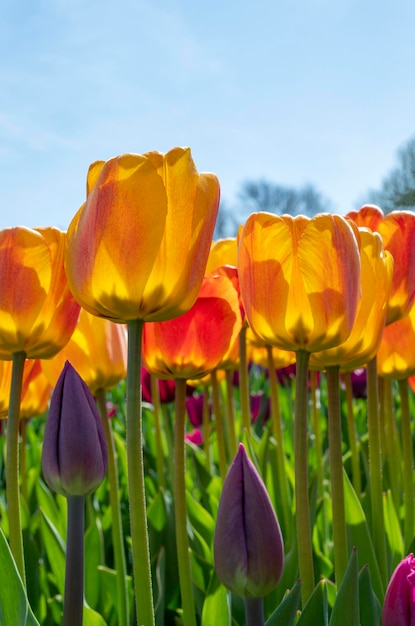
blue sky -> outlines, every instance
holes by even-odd
[[[223,199],[230,208],[237,205],[237,194],[246,179],[265,179],[279,184],[299,186],[310,182],[332,202],[334,210],[344,213],[364,201],[369,188],[376,188],[396,163],[396,151],[415,134],[415,37],[415,3],[411,0],[379,1],[351,0],[258,0],[254,2],[228,0],[204,2],[181,0],[1,0],[0,11],[0,228],[18,225],[34,226],[55,225],[65,230],[84,199],[86,170],[91,162],[125,152],[167,151],[175,145],[190,146],[199,171],[214,171],[220,178]]]

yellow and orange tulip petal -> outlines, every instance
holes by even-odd
[[[69,340],[78,319],[80,308],[68,288],[64,267],[65,234],[55,228],[32,229],[21,227],[0,230],[0,359],[11,359],[13,353],[24,352],[28,358],[50,358],[60,350]]]
[[[377,354],[377,367],[378,375],[382,377],[399,380],[408,378],[415,375],[415,306],[413,306],[407,316],[385,327],[382,339]]]
[[[25,359],[22,383],[22,399],[21,404],[20,417],[30,417],[41,414],[46,410],[48,402],[50,396],[51,388],[43,378],[40,364],[40,360]],[[0,360],[0,417],[7,417],[9,406],[10,391],[12,374],[12,361]]]
[[[226,265],[237,266],[237,238],[224,238],[212,243],[206,270],[206,274],[211,273],[219,267]]]
[[[146,369],[160,378],[180,378],[189,379],[201,378],[217,367],[223,357],[234,343],[242,326],[238,295],[230,279],[225,276],[209,276],[204,278],[198,298],[192,308],[185,314],[172,320],[145,324],[143,336],[143,358]]]
[[[384,250],[382,240],[379,234],[366,228],[360,228],[361,284],[361,295],[354,325],[348,339],[340,345],[321,352],[314,352],[310,357],[310,367],[321,369],[331,366],[339,366],[344,371],[351,371],[364,366],[375,356],[381,341],[387,315],[389,296],[392,288],[393,266],[393,257],[389,252]]]
[[[92,314],[119,322],[134,320],[155,321],[170,319],[187,311],[197,299],[207,262],[219,203],[219,182],[214,174],[198,173],[191,156],[190,149],[176,148],[165,154],[154,152],[141,155],[125,154],[111,159],[104,164],[84,204],[73,219],[68,230],[66,265],[69,285],[77,301]]]
[[[46,377],[51,385],[55,385],[67,360],[71,363],[93,393],[100,389],[110,389],[126,377],[127,359],[127,333],[124,325],[114,323],[106,319],[99,318],[90,314],[82,308],[78,323],[71,338],[66,346],[52,359],[42,362],[42,368]]]
[[[390,252],[394,259],[394,268],[392,288],[389,303],[386,323],[389,324],[407,315],[415,299],[415,213],[410,211],[393,211],[385,216],[380,208],[374,205],[365,205],[358,211],[353,211],[347,214],[346,218],[353,220],[358,226],[365,226],[379,233],[382,237],[384,248]]]
[[[346,340],[352,329],[359,299],[360,279],[360,259],[358,243],[354,231],[345,219],[338,215],[322,214],[309,218],[302,216],[292,217],[287,215],[277,216],[266,213],[254,213],[247,220],[240,235],[238,268],[241,293],[247,319],[254,333],[267,344],[291,351],[305,350],[311,352],[328,348],[339,344]]]

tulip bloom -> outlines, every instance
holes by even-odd
[[[23,352],[29,358],[50,358],[60,350],[69,340],[78,319],[80,308],[73,298],[68,287],[64,269],[65,234],[55,228],[31,229],[19,227],[0,230],[0,282],[2,286],[0,293],[0,358],[9,360],[14,353]]]
[[[310,219],[303,216],[292,217],[287,215],[277,216],[266,213],[254,213],[247,220],[241,234],[239,250],[239,282],[247,319],[254,333],[267,344],[293,351],[304,350],[310,353],[337,345],[346,340],[353,326],[359,298],[360,264],[358,243],[354,231],[344,218],[337,215],[321,214]]]
[[[321,352],[314,352],[310,357],[310,366],[321,369],[331,366],[338,366],[343,370],[349,371],[365,365],[375,356],[381,341],[385,325],[389,299],[392,285],[393,265],[393,259],[391,254],[384,250],[380,235],[365,228],[359,229],[361,246],[360,250],[361,264],[361,297],[352,331],[346,341],[339,345]]]
[[[382,614],[382,626],[415,626],[415,559],[412,553],[398,564],[389,582],[385,596]]]
[[[110,389],[126,377],[127,357],[127,332],[124,325],[116,324],[108,320],[98,318],[90,314],[82,308],[79,320],[71,338],[66,346],[52,359],[42,362],[42,368],[49,382],[54,386],[66,361],[70,362],[88,386],[93,394],[99,389]]]
[[[42,467],[45,480],[54,491],[66,496],[84,496],[96,489],[104,478],[107,467],[107,450],[105,436],[101,420],[94,398],[85,383],[67,361],[58,380],[52,396],[44,437],[42,456]]]
[[[212,272],[218,268],[227,265],[237,267],[237,238],[224,238],[212,243],[207,264],[206,273]]]
[[[147,321],[166,320],[184,313],[192,306],[199,292],[209,253],[219,202],[219,182],[214,174],[198,174],[189,149],[176,148],[163,155],[157,152],[151,152],[143,155],[125,154],[98,165],[97,171],[92,178],[86,202],[80,209],[69,226],[66,265],[69,285],[77,301],[92,314],[118,321],[142,320]]]
[[[377,355],[377,371],[379,376],[399,380],[405,379],[415,374],[415,354],[414,350],[415,334],[415,306],[414,304],[407,316],[387,326],[384,331]]]
[[[392,323],[405,316],[409,311],[415,298],[415,213],[408,211],[393,211],[385,216],[379,207],[372,205],[365,205],[358,211],[349,212],[345,217],[354,221],[359,227],[365,226],[379,233],[382,237],[384,248],[390,252],[394,259],[394,266],[392,288],[389,300],[386,324]]]
[[[238,294],[231,281],[225,276],[205,276],[197,301],[191,309],[183,315],[172,320],[145,324],[143,336],[143,358],[146,369],[161,378],[190,379],[200,378],[217,367],[228,350],[234,343],[242,324],[239,306]]]
[[[281,577],[284,564],[284,550],[283,541],[278,521],[263,482],[254,466],[247,456],[244,446],[241,444],[225,479],[219,505],[214,541],[214,560],[216,572],[220,581],[229,589],[242,597],[263,597],[273,589]]]

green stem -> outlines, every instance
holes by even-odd
[[[413,462],[413,453],[412,442],[411,423],[409,405],[408,380],[404,379],[398,381],[401,404],[401,430],[403,461],[404,508],[404,542],[405,550],[408,550],[414,537],[414,496],[413,475],[414,471]]]
[[[205,455],[205,466],[208,473],[210,473],[211,469],[211,457],[210,434],[210,422],[209,399],[209,388],[206,384],[204,388],[203,401],[203,422],[202,426],[203,430],[203,444]]]
[[[237,442],[235,426],[235,417],[234,398],[232,378],[233,378],[233,372],[230,370],[226,370],[226,409],[227,429],[229,436],[229,450],[230,458],[233,459],[237,452]]]
[[[393,388],[392,380],[384,378],[382,387],[383,393],[382,397],[384,408],[385,440],[386,444],[385,455],[387,460],[389,481],[389,485],[391,490],[392,496],[396,511],[399,517],[401,499],[400,488],[400,475],[401,469],[400,462],[401,456],[394,411]]]
[[[322,437],[320,419],[321,417],[319,407],[320,404],[318,396],[318,380],[317,371],[313,370],[310,372],[311,394],[311,411],[313,428],[315,445],[314,450],[316,457],[317,493],[322,503],[321,508],[322,522],[322,526],[324,530],[324,536],[326,543],[332,541],[330,534],[327,509],[327,499],[325,496],[324,484],[325,478],[325,463],[323,455]]]
[[[250,438],[251,426],[249,392],[248,371],[247,355],[246,334],[247,327],[243,326],[240,332],[239,338],[240,354],[239,377],[240,404],[242,420],[242,425],[248,438]]]
[[[116,453],[113,433],[107,409],[105,390],[101,388],[96,391],[96,396],[104,428],[106,438],[108,453],[108,474],[110,493],[111,519],[112,519],[111,529],[116,573],[118,608],[118,622],[119,626],[128,626],[129,616],[127,583],[126,572],[126,562],[125,555],[119,492]]]
[[[26,582],[21,521],[19,483],[19,431],[20,409],[24,366],[26,355],[24,352],[18,352],[13,354],[12,376],[10,393],[7,429],[6,483],[7,510],[8,514],[10,547],[24,585],[26,587]]]
[[[373,541],[375,552],[377,556],[381,578],[385,586],[388,578],[387,571],[386,548],[385,530],[383,508],[383,493],[382,468],[379,417],[378,408],[379,400],[378,387],[377,366],[376,357],[367,364],[367,404],[368,426],[369,460],[370,490],[372,525]]]
[[[146,511],[143,450],[141,392],[141,354],[143,323],[141,320],[128,321],[128,361],[127,378],[126,429],[128,472],[128,484],[134,579],[136,602],[137,626],[154,626],[155,622],[153,600],[150,555]]]
[[[67,496],[68,512],[67,536],[66,549],[66,563],[64,596],[63,613],[63,626],[82,626],[83,622],[84,578],[84,520],[85,496]]]
[[[162,489],[166,488],[165,487],[164,458],[162,440],[160,420],[160,398],[158,382],[156,377],[154,374],[150,374],[150,378],[152,401],[154,409],[154,423],[155,433],[156,455],[156,463],[159,486]]]
[[[353,401],[353,392],[350,372],[345,372],[344,377],[346,392],[347,418],[348,437],[351,454],[352,466],[352,476],[354,489],[358,497],[360,498],[362,489],[361,482],[361,475],[360,466],[359,451],[357,443],[356,422],[354,414]]]
[[[215,418],[216,433],[219,457],[219,467],[222,480],[224,482],[227,472],[227,463],[225,441],[220,400],[219,387],[217,377],[217,371],[213,370],[211,373],[212,393],[213,410]]]
[[[27,491],[27,430],[27,419],[20,419],[19,425],[20,435],[20,450],[19,454],[20,462],[20,473],[21,495],[26,503],[28,494]]]
[[[291,508],[289,496],[287,472],[285,466],[285,456],[279,399],[276,371],[273,356],[272,347],[267,345],[267,357],[268,375],[270,386],[271,416],[273,433],[276,443],[277,464],[279,493],[281,504],[284,533],[286,548],[288,549],[291,544],[291,516],[290,514]]]
[[[264,626],[265,622],[264,617],[264,610],[263,606],[264,602],[262,597],[257,598],[251,597],[244,597],[244,604],[246,620],[246,626]]]
[[[183,623],[187,626],[196,626],[196,621],[192,583],[187,528],[186,488],[185,481],[186,469],[185,446],[185,421],[186,379],[176,379],[176,386],[174,444],[174,490],[175,512],[176,536],[179,576],[183,615]]]
[[[312,549],[308,484],[307,424],[308,404],[308,371],[309,353],[303,350],[298,350],[296,357],[296,391],[294,413],[294,453],[295,475],[296,523],[299,566],[300,576],[302,580],[302,601],[304,606],[314,589],[314,573]]]
[[[333,533],[335,576],[337,588],[339,588],[348,564],[347,545],[343,480],[342,443],[341,415],[339,369],[339,366],[332,366],[327,368],[326,372],[328,388],[328,425],[329,447],[331,494],[333,522]]]

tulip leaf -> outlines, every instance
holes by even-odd
[[[295,618],[296,618],[301,596],[301,581],[297,580],[295,584],[266,622],[265,626],[293,626]]]
[[[306,603],[298,621],[296,626],[328,626],[328,604],[327,589],[328,581],[322,579],[316,586],[313,592]]]
[[[5,536],[0,528],[0,560],[1,566],[0,589],[0,623],[4,626],[11,624],[26,624],[26,620],[28,609],[28,603],[22,582]]]
[[[362,626],[379,626],[381,619],[382,608],[379,600],[373,590],[370,575],[369,567],[366,564],[359,573],[359,589],[360,611],[360,622]]]
[[[41,510],[42,516],[40,525],[42,538],[48,560],[49,567],[54,577],[54,582],[60,594],[64,595],[65,567],[65,544],[57,530],[42,509]]]
[[[103,618],[100,614],[95,611],[84,602],[83,611],[83,626],[107,626],[107,625]]]
[[[207,594],[203,606],[201,626],[231,626],[231,618],[229,598],[228,592],[218,579],[215,572],[213,570],[209,584]]]
[[[391,562],[390,566],[392,571],[394,570],[404,555],[404,544],[399,521],[393,500],[391,491],[389,489],[388,492],[383,494],[383,508],[384,514],[385,532],[391,554]]]
[[[357,551],[354,547],[344,577],[339,587],[330,619],[329,626],[360,626],[359,601],[359,587],[358,564],[358,558]]]
[[[359,564],[361,568],[366,564],[369,566],[373,587],[376,594],[379,598],[383,598],[384,594],[384,589],[375,552],[374,550],[365,515],[359,500],[345,471],[343,473],[344,482],[345,513],[348,542],[348,546],[356,546],[358,550]]]
[[[101,524],[98,518],[89,526],[85,534],[85,598],[90,605],[95,607],[98,606],[100,595],[100,587],[98,577],[98,567],[103,564],[103,541]]]

